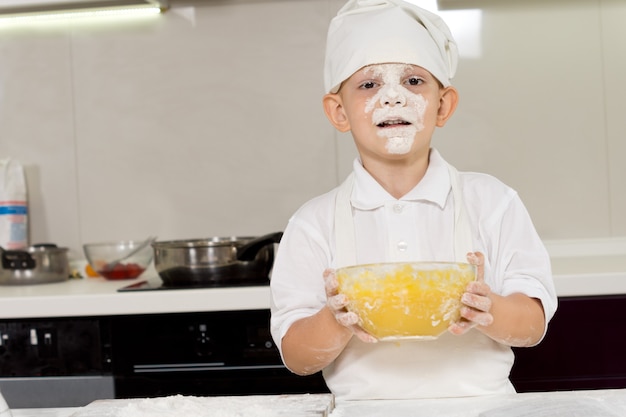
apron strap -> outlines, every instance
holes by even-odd
[[[455,219],[454,230],[454,242],[455,258],[456,262],[467,262],[467,253],[473,251],[472,237],[470,224],[468,218],[461,187],[459,173],[452,165],[447,164],[450,179],[454,202]]]
[[[351,201],[351,196],[354,184],[354,173],[353,171],[340,186],[336,197],[335,206],[334,228],[335,232],[335,268],[356,265],[357,261],[356,254],[356,241],[354,224]]]

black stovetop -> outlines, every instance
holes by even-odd
[[[156,283],[145,280],[141,281],[135,283],[118,289],[118,292],[146,291],[161,290],[177,290],[200,289],[222,288],[233,287],[256,286],[262,286],[269,285],[269,279],[261,281],[260,280],[248,281],[239,281],[235,280],[231,281],[209,282],[196,285],[167,286],[160,282]]]

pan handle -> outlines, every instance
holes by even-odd
[[[27,251],[15,250],[5,250],[0,247],[1,260],[1,264],[3,269],[8,270],[28,270],[36,268],[36,261],[32,257]]]
[[[250,261],[254,260],[258,252],[264,247],[271,244],[279,243],[282,237],[283,232],[275,232],[256,238],[237,248],[237,260],[242,261]]]

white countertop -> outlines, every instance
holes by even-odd
[[[111,281],[101,278],[91,278],[75,279],[59,283],[17,286],[0,286],[0,319],[50,317],[100,316],[140,314],[269,309],[270,305],[269,286],[234,287],[203,289],[182,289],[147,291],[118,292],[117,289],[146,280],[154,286],[160,286],[161,281],[156,274],[133,280]],[[615,254],[606,256],[555,257],[552,262],[556,290],[559,297],[595,295],[626,294],[626,254]]]
[[[31,409],[17,409],[11,410],[12,414],[12,417],[69,417],[81,408],[33,408]]]
[[[15,318],[60,317],[123,315],[137,314],[176,313],[210,311],[224,311],[265,309],[269,308],[269,286],[232,287],[203,289],[184,289],[118,292],[120,288],[145,280],[157,287],[162,283],[158,277],[141,277],[134,280],[107,280],[103,278],[94,278],[72,279],[65,282],[33,285],[9,286],[0,286],[0,319]]]
[[[626,294],[626,254],[618,254],[614,255],[565,257],[552,257],[552,269],[557,295],[561,297],[574,296]]]
[[[479,417],[483,416],[496,417],[519,417],[531,415],[538,417],[561,417],[570,416],[576,410],[587,416],[617,417],[626,415],[626,390],[616,390],[571,391],[555,392],[514,394],[477,397],[416,400],[379,400],[338,402],[329,417],[379,417],[383,416],[406,417]],[[81,408],[59,408],[57,409],[22,409],[12,410],[13,417],[70,417]]]
[[[378,417],[382,416],[405,417],[537,417],[568,417],[572,415],[594,417],[621,417],[626,415],[626,389],[624,390],[604,390],[530,393],[442,399],[379,401],[381,400],[339,402],[329,417]]]

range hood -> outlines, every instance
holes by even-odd
[[[168,7],[168,0],[0,0],[0,15],[13,15],[28,14],[49,13],[81,10],[104,9],[109,9],[135,7],[152,7],[164,10]]]

